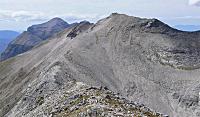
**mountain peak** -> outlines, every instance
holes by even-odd
[[[50,20],[60,20],[64,21],[64,20],[58,17],[55,17]]]
[[[66,22],[62,19],[58,17],[54,17],[56,18],[53,18],[46,23],[60,23],[69,24]]]
[[[141,19],[145,19],[147,18],[142,18],[134,16],[130,16],[126,14],[117,13],[113,13],[108,17],[122,17],[129,18],[127,17],[132,18]]]
[[[60,25],[67,27],[70,25],[62,19],[57,17],[54,18],[44,23],[40,24],[32,25],[32,26],[28,28],[28,30],[32,28],[45,27],[45,28],[59,26],[57,25],[61,26]]]
[[[139,22],[141,21],[144,22],[145,21],[151,23],[151,24],[155,24],[160,25],[158,24],[163,25],[164,23],[159,20],[155,18],[151,19],[146,18],[142,18],[133,16],[125,15],[127,14],[112,13],[109,17],[113,18],[117,18],[122,17],[122,18],[128,20],[126,19],[135,20]]]
[[[71,26],[71,25],[66,22],[60,18],[57,17],[52,19],[47,22],[40,24],[34,25],[28,28],[27,31],[26,31],[20,35],[8,45],[7,49],[1,54],[1,56],[0,60],[4,60],[8,58],[12,57],[18,54],[20,54],[29,50],[44,40],[46,40],[53,36],[57,33],[64,30],[65,29]]]
[[[48,37],[52,36],[53,33],[56,33],[70,26],[70,24],[69,24],[62,19],[57,17],[55,18],[54,18],[50,20],[47,22],[40,24],[34,25],[28,28],[27,31],[33,33],[31,34],[35,34],[41,38],[44,39],[50,38]]]
[[[167,34],[179,31],[172,28],[163,22],[155,18],[152,19],[148,18],[142,18],[133,16],[125,15],[127,14],[112,13],[110,16],[105,19],[105,20],[109,20],[109,24],[112,24],[114,26],[118,25],[118,26],[122,27],[120,26],[129,27],[131,29],[138,31],[140,31],[152,33],[163,33]]]

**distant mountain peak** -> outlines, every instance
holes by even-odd
[[[36,34],[38,36],[43,39],[46,39],[50,37],[51,35],[52,37],[52,33],[53,33],[57,32],[56,33],[70,26],[70,24],[69,24],[60,18],[56,17],[57,18],[54,18],[50,20],[47,22],[41,24],[35,25],[32,26],[27,29],[27,31],[33,33],[31,34]]]
[[[67,22],[62,19],[58,17],[54,17],[56,18],[53,18],[46,23],[62,23],[69,24]]]
[[[83,21],[79,22],[81,23],[91,23],[89,21],[85,20]]]
[[[28,28],[28,30],[32,28],[43,27],[51,27],[59,25],[57,24],[62,24],[64,26],[69,26],[69,24],[62,19],[57,17],[56,17],[52,19],[51,19],[48,21],[44,23],[40,24],[32,25],[32,26]]]
[[[1,56],[0,60],[4,60],[11,57],[15,56],[18,54],[20,54],[29,50],[44,40],[46,40],[51,37],[55,34],[71,26],[71,25],[66,22],[60,18],[56,17],[47,22],[40,24],[30,26],[25,32],[20,35],[8,45],[7,49],[1,54]]]
[[[49,21],[54,20],[59,20],[57,21],[61,20],[59,21],[64,21],[64,20],[58,17],[55,17],[53,18]]]

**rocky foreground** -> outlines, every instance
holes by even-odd
[[[86,85],[81,82],[71,81],[59,88],[59,90],[52,90],[47,93],[40,89],[34,91],[35,95],[31,95],[27,93],[28,95],[24,96],[22,100],[18,104],[7,116],[14,117],[23,117],[21,116],[30,117],[46,117],[44,116],[53,117],[168,117],[167,115],[163,115],[155,112],[148,108],[143,105],[138,104],[127,100],[116,94],[112,92],[105,87],[93,87]],[[29,88],[27,91],[31,90]]]

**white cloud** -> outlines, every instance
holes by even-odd
[[[100,18],[102,18],[101,15],[95,14],[84,14],[72,13],[60,14],[54,15],[56,14],[50,14],[41,12],[31,11],[14,11],[4,10],[0,10],[0,21],[13,21],[22,22],[27,21],[25,22],[30,22],[37,21],[35,22],[41,21],[45,21],[55,17],[59,17],[71,23],[74,22],[76,22],[84,20],[95,21],[99,19]]]
[[[168,19],[171,20],[176,19],[186,20],[191,19],[200,19],[200,16],[180,16],[176,17],[169,17],[164,19]]]
[[[68,13],[60,15],[55,15],[51,17],[59,17],[71,23],[73,22],[77,22],[85,20],[88,20],[94,22],[104,17],[101,16],[103,15],[95,14],[86,14],[72,13]]]
[[[200,0],[189,0],[189,5],[191,5],[200,6]]]
[[[40,12],[26,11],[14,11],[4,10],[0,10],[0,20],[3,21],[35,21],[44,20],[45,18],[45,17],[44,13]]]

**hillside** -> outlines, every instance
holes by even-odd
[[[101,87],[106,87],[113,92],[120,95],[128,100],[143,104],[147,107],[155,111],[174,117],[198,117],[200,114],[199,98],[200,86],[199,82],[200,70],[200,63],[199,59],[200,47],[200,32],[186,32],[177,30],[170,27],[157,19],[145,19],[115,13],[101,20],[95,24],[87,25],[87,23],[77,25],[69,28],[58,34],[52,39],[45,42],[34,48],[30,51],[0,63],[0,106],[0,115],[12,113],[12,117],[23,112],[19,109],[28,108],[30,104],[32,109],[26,112],[24,116],[28,116],[32,113],[37,113],[47,103],[48,99],[39,98],[38,102],[41,106],[34,106],[36,98],[42,95],[51,97],[54,99],[61,99],[56,97],[52,91],[58,93],[63,91],[63,86],[72,80],[86,84],[90,86]],[[28,103],[22,103],[25,96],[29,96]],[[69,114],[68,111],[63,113]],[[63,112],[61,108],[61,113]]]

